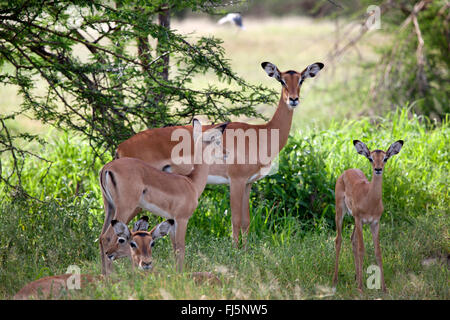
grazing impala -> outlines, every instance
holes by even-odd
[[[232,218],[233,236],[233,242],[237,247],[240,233],[246,235],[250,224],[249,205],[249,200],[252,183],[262,178],[270,167],[272,161],[286,144],[291,126],[293,111],[298,105],[301,86],[305,79],[316,76],[324,65],[319,62],[310,65],[301,72],[291,71],[281,72],[273,63],[265,62],[261,64],[268,75],[281,83],[282,89],[278,107],[272,119],[267,123],[260,125],[252,125],[240,122],[232,122],[228,124],[223,141],[226,149],[233,154],[227,159],[226,164],[212,164],[209,170],[208,184],[230,184],[230,202]],[[116,152],[116,158],[130,157],[140,159],[160,170],[169,170],[186,176],[194,167],[190,164],[175,164],[172,157],[172,150],[178,142],[172,140],[172,135],[175,130],[182,128],[192,131],[192,126],[176,126],[154,129],[149,129],[137,134],[120,144]],[[261,155],[265,153],[270,156],[264,157],[269,160],[262,161]],[[244,146],[239,145],[239,141],[243,142]],[[238,145],[234,144],[237,139]]]
[[[338,278],[338,269],[339,257],[342,240],[342,224],[345,211],[353,216],[355,221],[355,226],[351,238],[358,286],[358,290],[362,293],[362,272],[364,251],[363,232],[363,224],[370,224],[375,250],[376,259],[380,272],[382,290],[386,291],[383,271],[381,250],[379,242],[379,221],[384,209],[382,201],[382,175],[384,166],[388,159],[394,155],[400,152],[403,145],[403,141],[399,140],[393,143],[386,152],[379,150],[370,151],[364,143],[358,140],[354,140],[353,143],[358,153],[366,157],[372,165],[373,169],[373,177],[370,183],[360,169],[347,169],[337,180],[335,189],[336,211],[336,218],[335,216],[337,235],[335,240],[336,252],[335,271],[332,285],[336,286]]]
[[[107,258],[105,249],[118,241],[111,225],[113,218],[126,224],[137,214],[139,208],[147,210],[165,218],[174,220],[175,229],[174,236],[171,232],[171,238],[175,251],[178,271],[182,270],[185,252],[185,235],[188,221],[198,204],[198,199],[206,185],[212,154],[202,152],[204,159],[199,164],[195,164],[192,172],[187,176],[164,172],[154,168],[149,164],[139,159],[125,157],[114,160],[103,167],[99,177],[105,209],[105,220],[100,238],[100,246],[102,262],[102,274],[108,274],[112,268],[111,260]],[[193,139],[195,143],[195,148],[202,150],[213,142],[221,142],[221,136],[227,124],[217,125],[214,129],[202,134],[202,127],[199,121],[194,118],[193,125]],[[222,161],[225,156],[222,145],[220,154]]]

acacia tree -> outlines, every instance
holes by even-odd
[[[24,0],[6,1],[0,0],[0,64],[12,66],[13,71],[0,73],[0,83],[17,85],[23,99],[22,112],[31,113],[35,118],[60,128],[73,130],[86,136],[97,154],[106,150],[113,151],[118,143],[142,129],[189,123],[194,116],[199,114],[206,115],[212,122],[229,121],[232,116],[260,116],[253,107],[258,104],[274,102],[275,93],[261,86],[251,85],[232,71],[221,46],[221,40],[213,37],[188,38],[170,29],[170,14],[188,8],[195,11],[212,12],[222,5],[219,0],[153,0],[141,1],[65,0],[61,1],[47,0]],[[194,83],[196,76],[207,73],[215,74],[218,83],[225,83],[219,87],[211,83],[205,88],[197,88]]]
[[[23,113],[59,128],[82,134],[90,143],[96,155],[101,157],[106,152],[113,153],[117,144],[143,129],[190,123],[194,115],[205,115],[213,122],[228,121],[234,116],[260,117],[253,106],[273,102],[277,94],[261,86],[251,85],[233,72],[224,56],[221,40],[213,37],[187,37],[170,30],[170,15],[185,9],[210,13],[216,12],[224,4],[218,0],[149,0],[137,1],[119,0],[115,1],[93,0],[0,0],[0,84],[16,85],[23,100],[20,110],[8,115],[0,114],[0,181],[16,195],[30,196],[21,186],[20,174],[26,157],[36,157],[44,161],[39,155],[17,147],[17,140],[43,140],[25,133],[16,133],[8,128],[8,121]],[[214,74],[220,87],[210,83],[205,89],[195,85],[196,77],[207,72]],[[7,166],[2,166],[6,155]]]

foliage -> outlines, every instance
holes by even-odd
[[[20,285],[23,277],[33,280],[54,273],[61,265],[66,267],[72,264],[78,264],[83,261],[95,259],[98,249],[96,239],[100,233],[102,222],[99,217],[93,214],[91,208],[95,208],[95,200],[87,198],[76,198],[62,202],[54,200],[43,203],[30,200],[17,200],[13,202],[2,202],[0,212],[0,281],[1,285],[0,294],[4,294],[4,287]],[[32,279],[28,278],[32,274]]]
[[[317,134],[311,133],[304,137],[298,136],[291,138],[289,142],[283,149],[279,157],[278,163],[279,167],[276,173],[262,180],[255,187],[257,197],[252,201],[265,201],[269,203],[275,203],[279,213],[285,212],[294,216],[304,224],[307,228],[316,227],[320,228],[324,226],[330,225],[334,207],[333,203],[334,193],[333,178],[327,173],[325,161],[329,154],[326,149],[318,146],[321,134]]]
[[[368,71],[374,71],[376,76],[370,90],[370,95],[373,105],[379,110],[393,109],[396,105],[412,104],[412,110],[417,113],[426,115],[435,119],[442,120],[450,111],[450,76],[449,72],[450,62],[450,44],[449,40],[450,30],[450,8],[448,1],[442,0],[431,1],[427,0],[413,1],[385,1],[381,4],[382,8],[380,17],[382,31],[389,33],[393,38],[379,49],[382,56],[380,63],[369,66]],[[362,4],[373,5],[373,1],[366,0]]]
[[[143,129],[169,125],[189,123],[194,115],[202,114],[214,121],[228,121],[234,116],[257,116],[253,106],[273,101],[273,92],[260,86],[251,85],[232,71],[221,46],[221,40],[213,37],[188,38],[154,21],[154,17],[186,8],[210,12],[219,1],[192,0],[188,1],[142,1],[137,4],[132,1],[105,2],[101,1],[18,1],[0,1],[0,39],[0,62],[3,66],[0,83],[17,85],[23,99],[22,110],[34,118],[58,127],[81,133],[88,138],[95,151],[100,155],[107,149],[111,154],[118,143]],[[213,73],[221,86],[211,84],[205,89],[193,89],[190,85],[197,76],[206,72]],[[228,89],[227,84],[236,84],[239,89]],[[43,90],[38,90],[42,81],[45,85]],[[169,74],[169,56],[171,61]]]
[[[383,183],[383,196],[387,218],[392,221],[408,220],[412,217],[420,215],[429,208],[445,208],[450,200],[447,177],[450,173],[450,164],[448,160],[450,152],[449,144],[445,142],[449,133],[448,118],[442,127],[432,130],[435,125],[426,118],[410,114],[407,108],[388,114],[385,118],[363,119],[341,123],[335,122],[326,130],[319,132],[300,132],[290,139],[289,144],[281,151],[278,172],[256,184],[253,201],[265,201],[270,204],[275,203],[279,209],[278,213],[285,211],[294,216],[307,226],[317,228],[334,226],[334,185],[337,178],[344,170],[351,168],[361,168],[370,180],[372,174],[367,160],[356,153],[352,143],[354,139],[362,140],[372,149],[379,148],[385,150],[396,140],[401,139],[405,140],[405,146],[399,155],[388,162]]]
[[[293,233],[286,242],[273,241],[272,237],[280,240],[281,234],[266,230],[261,235],[251,239],[246,250],[232,248],[230,239],[200,232],[190,225],[188,229],[185,273],[176,273],[171,245],[168,239],[159,240],[153,250],[155,270],[151,273],[132,272],[128,258],[115,261],[115,272],[110,281],[101,281],[73,293],[72,299],[285,299],[362,299],[355,287],[353,258],[350,241],[351,228],[344,228],[344,239],[340,262],[340,280],[336,292],[330,287],[334,262],[334,231]],[[45,276],[64,273],[69,265],[75,264],[81,267],[81,273],[100,274],[100,260],[98,246],[94,239],[102,225],[98,223],[88,230],[84,227],[88,211],[86,207],[78,202],[76,207],[65,204],[60,210],[57,205],[43,206],[37,211],[25,210],[27,203],[18,203],[13,206],[0,204],[0,243],[1,247],[0,294],[1,299],[9,299],[26,283]],[[386,282],[389,290],[386,295],[379,290],[364,290],[363,299],[449,299],[448,282],[449,273],[446,260],[449,224],[448,213],[440,211],[430,211],[430,213],[413,218],[410,222],[401,221],[393,226],[383,221],[381,227],[381,244]],[[217,274],[222,281],[221,285],[196,284],[189,274],[200,271],[208,271]],[[366,253],[364,263],[364,270],[375,261],[369,230],[364,231]],[[18,218],[25,222],[25,231],[33,230],[41,233],[25,233],[18,225]],[[422,263],[427,258],[435,262],[427,266]],[[55,233],[43,227],[50,223]],[[37,219],[36,212],[44,215],[45,219]]]
[[[369,148],[387,149],[392,142],[402,138],[406,143],[400,154],[390,160],[387,165],[383,185],[386,212],[393,210],[397,214],[389,219],[402,220],[419,215],[428,208],[444,208],[449,200],[447,176],[450,172],[448,136],[450,128],[447,120],[439,126],[425,117],[412,114],[407,107],[388,114],[385,118],[372,118],[332,123],[328,129],[317,132],[310,130],[299,131],[292,136],[279,156],[277,172],[253,184],[251,197],[252,227],[256,232],[260,227],[274,227],[281,223],[287,227],[292,217],[306,229],[331,228],[334,224],[334,185],[337,178],[346,168],[360,168],[370,180],[372,175],[368,161],[355,152],[352,141],[358,139],[365,142]],[[76,136],[50,133],[46,147],[41,149],[41,155],[52,162],[52,171],[37,158],[28,160],[22,170],[22,183],[27,190],[33,190],[32,196],[41,200],[57,199],[61,201],[75,197],[96,199],[98,205],[94,209],[97,215],[103,215],[98,177],[102,162],[94,157],[88,142]],[[199,207],[191,222],[195,227],[222,237],[231,233],[228,186],[208,186],[200,200]],[[11,160],[3,162],[3,170],[8,173],[13,164]],[[0,189],[5,200],[10,198],[4,189]]]
[[[383,199],[385,210],[381,220],[381,235],[386,279],[390,292],[386,295],[368,290],[366,298],[431,298],[448,299],[448,268],[440,262],[448,252],[449,204],[450,198],[447,178],[450,172],[448,139],[450,132],[448,118],[441,125],[410,113],[410,109],[404,108],[381,118],[336,122],[322,132],[300,131],[292,136],[280,156],[278,173],[254,184],[251,197],[251,222],[248,250],[233,249],[231,245],[231,225],[228,188],[224,186],[209,186],[200,199],[199,207],[189,222],[187,238],[186,274],[175,274],[170,239],[161,239],[154,248],[155,264],[158,272],[147,277],[130,274],[127,258],[118,262],[117,275],[122,284],[105,283],[80,291],[78,298],[158,299],[167,297],[167,292],[175,298],[233,298],[278,299],[321,298],[331,295],[337,298],[357,298],[354,283],[354,267],[350,241],[352,223],[350,218],[345,218],[343,250],[341,260],[341,280],[336,294],[329,287],[334,259],[334,184],[338,175],[348,168],[360,168],[371,179],[370,166],[366,159],[356,153],[351,141],[359,138],[370,147],[385,149],[395,140],[404,138],[405,144],[401,152],[387,163],[383,180]],[[97,176],[101,163],[96,161],[93,170],[89,164],[94,158],[88,142],[76,136],[52,133],[41,155],[53,161],[53,169],[38,182],[45,169],[38,158],[27,161],[23,167],[23,186],[34,191],[33,195],[44,203],[12,197],[1,190],[0,223],[0,297],[9,298],[26,282],[48,275],[64,273],[69,264],[79,264],[84,272],[99,274],[100,266],[97,238],[100,232],[104,216]],[[192,271],[216,271],[224,282],[223,287],[196,286],[188,274]],[[365,230],[367,254],[365,268],[374,262],[369,230]],[[425,268],[421,262],[425,259],[436,259],[436,264]],[[161,218],[151,215],[150,225],[155,225]],[[13,163],[5,161],[2,166],[6,171]]]
[[[27,194],[26,193],[21,184],[21,174],[27,157],[33,157],[41,160],[44,162],[48,162],[48,160],[42,158],[38,155],[26,150],[16,147],[17,140],[33,141],[34,139],[38,144],[43,142],[35,136],[24,133],[16,134],[11,133],[6,123],[9,120],[13,119],[15,115],[8,115],[10,116],[0,117],[0,122],[1,126],[0,133],[0,147],[1,145],[0,154],[0,180],[3,186],[9,188],[14,195],[14,197],[21,197]],[[5,154],[9,155],[11,161],[8,168],[4,171],[2,165],[2,158],[6,159]]]
[[[105,153],[113,154],[117,144],[143,129],[190,123],[194,115],[204,115],[215,122],[227,121],[236,116],[259,117],[254,105],[273,102],[275,98],[274,92],[259,85],[252,85],[232,71],[221,44],[222,40],[212,37],[193,37],[181,35],[170,28],[170,14],[187,8],[210,13],[223,3],[217,0],[165,1],[117,1],[113,2],[95,1],[0,1],[0,84],[14,85],[23,99],[21,110],[9,115],[1,115],[0,145],[5,147],[0,152],[3,157],[14,157],[16,167],[5,176],[0,170],[0,179],[18,194],[29,195],[30,191],[21,186],[21,167],[28,156],[40,157],[18,146],[17,141],[25,137],[27,141],[37,138],[21,131],[19,136],[14,136],[9,133],[7,121],[23,114],[53,126],[78,133],[87,139],[96,157],[106,160]],[[215,80],[202,89],[193,86],[194,78],[206,73],[215,75]]]

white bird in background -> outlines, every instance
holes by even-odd
[[[221,18],[218,22],[218,24],[223,24],[228,22],[233,23],[237,26],[243,30],[246,28],[243,25],[242,18],[241,14],[237,13],[228,13],[225,17]]]

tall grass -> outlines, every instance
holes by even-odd
[[[44,136],[46,143],[42,146],[35,142],[23,147],[31,151],[50,162],[45,162],[37,158],[29,157],[22,160],[25,162],[21,177],[22,185],[33,197],[43,200],[51,198],[65,199],[82,194],[89,197],[97,197],[101,194],[98,184],[98,173],[102,165],[102,161],[95,157],[88,143],[79,136],[72,136],[66,132],[59,132],[55,130],[51,130]],[[4,163],[3,170],[7,176],[11,167],[8,167],[8,161],[13,159],[1,159]],[[11,181],[12,184],[17,183],[17,179]],[[4,189],[1,194],[5,193]],[[109,158],[106,154],[105,158]],[[90,195],[91,192],[95,194]]]
[[[449,299],[447,256],[450,252],[449,227],[449,127],[448,118],[441,124],[432,123],[427,119],[410,114],[406,107],[380,118],[332,123],[328,129],[320,131],[308,130],[294,132],[279,158],[279,171],[253,185],[250,204],[251,212],[250,234],[246,250],[231,248],[231,223],[228,188],[224,186],[209,186],[200,199],[199,207],[189,221],[186,254],[186,273],[175,274],[173,256],[169,239],[159,240],[154,250],[156,269],[155,274],[130,273],[128,260],[118,261],[114,281],[102,283],[78,292],[74,297],[82,298],[135,299],[188,298],[296,299],[311,298],[360,298],[355,289],[353,257],[349,240],[352,228],[352,219],[346,216],[344,224],[344,239],[340,268],[340,281],[335,294],[330,287],[334,261],[334,183],[343,170],[350,168],[361,168],[371,180],[370,164],[355,152],[352,139],[362,140],[371,148],[387,149],[394,140],[402,139],[406,142],[401,152],[387,162],[383,180],[383,199],[385,210],[381,220],[381,241],[388,294],[366,289],[365,298],[404,299]],[[100,273],[100,260],[97,240],[104,216],[97,175],[102,163],[95,161],[86,142],[66,134],[48,136],[48,143],[40,155],[54,161],[48,172],[35,158],[25,163],[22,180],[24,187],[46,202],[40,203],[11,197],[2,187],[0,209],[0,297],[9,298],[25,283],[46,275],[64,273],[69,264],[79,264],[83,272]],[[224,282],[218,286],[197,286],[188,274],[194,271],[214,271]],[[364,269],[375,262],[370,232],[364,230],[366,253]],[[151,215],[151,226],[161,219]],[[2,159],[3,169],[7,171],[7,161]]]

